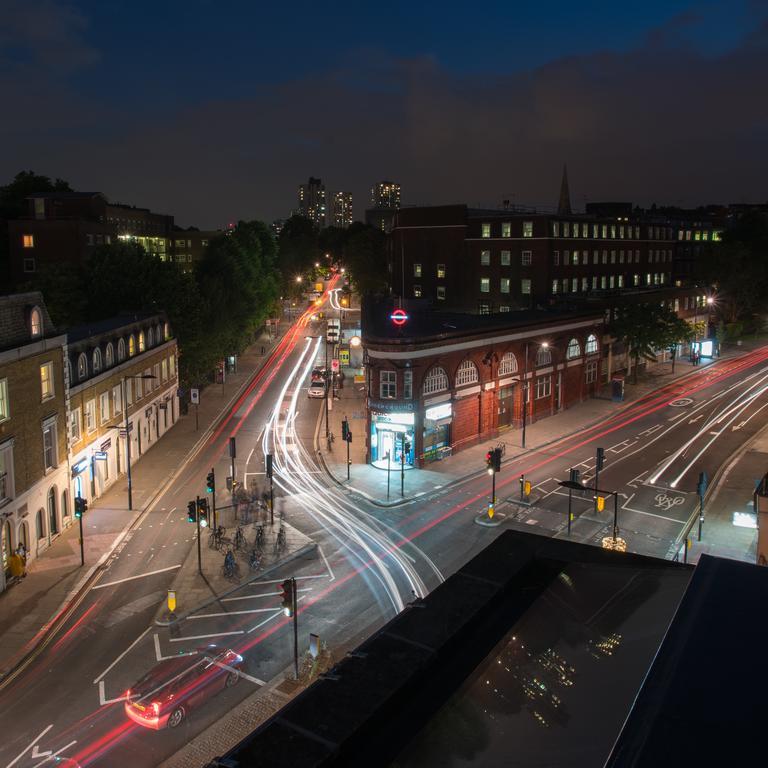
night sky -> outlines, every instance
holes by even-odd
[[[110,199],[173,214],[179,224],[214,229],[238,218],[284,218],[296,204],[296,187],[310,175],[322,177],[328,189],[352,191],[356,218],[362,218],[371,182],[386,178],[402,183],[404,204],[455,202],[496,205],[502,200],[548,207],[556,205],[562,164],[567,162],[574,207],[593,199],[688,205],[768,200],[768,1],[695,2],[672,0],[499,3],[394,2],[364,3],[99,0],[0,0],[0,87],[2,95],[0,184],[23,168],[67,179],[75,189],[104,192]]]

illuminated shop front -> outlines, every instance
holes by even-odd
[[[411,412],[378,412],[371,407],[370,415],[371,423],[370,446],[371,462],[373,466],[384,469],[393,465],[400,466],[404,449],[405,465],[407,469],[414,466],[414,436],[415,414]]]
[[[433,461],[441,457],[450,451],[451,441],[451,426],[453,415],[452,403],[450,401],[427,407],[424,412],[423,439],[423,455],[425,461]]]

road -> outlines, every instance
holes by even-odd
[[[292,661],[292,628],[281,612],[277,582],[295,575],[299,585],[299,618],[303,643],[312,631],[334,646],[386,622],[414,598],[427,593],[494,538],[496,532],[471,521],[487,505],[491,482],[485,472],[398,508],[380,509],[326,481],[312,449],[320,423],[322,401],[305,397],[309,371],[323,356],[322,343],[307,314],[299,320],[202,450],[189,461],[132,530],[56,636],[0,694],[0,717],[7,727],[0,751],[0,767],[51,765],[55,756],[69,756],[82,765],[155,766],[259,687],[286,669]],[[763,424],[768,398],[768,347],[734,360],[720,361],[637,402],[613,419],[504,465],[496,486],[499,499],[517,496],[521,472],[533,482],[533,507],[501,503],[507,525],[596,543],[610,531],[613,518],[610,498],[603,513],[596,513],[591,495],[574,494],[572,532],[567,534],[568,494],[556,484],[578,466],[584,483],[593,481],[595,447],[605,447],[606,459],[599,486],[619,494],[619,529],[633,551],[670,557],[697,509],[696,484],[702,469],[715,479],[718,467]],[[151,622],[183,560],[197,543],[185,513],[187,499],[203,491],[206,473],[213,465],[219,478],[228,474],[229,460],[225,453],[230,435],[238,440],[238,478],[263,473],[264,453],[274,453],[279,507],[290,522],[319,543],[318,557],[292,565],[228,597],[231,609],[208,608],[188,616],[175,637],[155,627]],[[122,697],[126,689],[164,657],[194,653],[208,641],[230,646],[246,658],[240,681],[193,712],[177,729],[153,732],[132,723],[124,715]]]

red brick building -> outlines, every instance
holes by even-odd
[[[398,465],[405,450],[405,464],[420,466],[448,452],[459,450],[522,425],[524,394],[527,390],[527,423],[549,416],[594,395],[599,385],[601,359],[602,313],[566,313],[526,311],[488,317],[430,312],[422,301],[403,304],[408,318],[399,328],[391,319],[392,305],[374,304],[364,307],[363,333],[368,387],[367,460],[378,466],[386,466],[388,453],[393,464]]]

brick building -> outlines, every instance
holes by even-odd
[[[72,522],[73,513],[69,488],[69,474],[67,450],[66,373],[64,363],[66,352],[66,335],[56,333],[39,292],[0,297],[0,556],[3,562],[0,571],[0,590],[5,587],[10,555],[22,543],[31,559],[50,545],[52,540]]]
[[[98,498],[126,469],[127,450],[125,445],[126,403],[132,465],[176,422],[179,413],[178,404],[177,344],[163,315],[155,313],[138,316],[123,316],[71,329],[68,334],[66,365],[69,384],[69,435],[72,493],[87,499]]]
[[[466,314],[431,312],[426,302],[410,301],[403,304],[407,319],[399,326],[392,320],[393,304],[367,302],[363,308],[363,344],[365,348],[368,395],[367,453],[369,462],[386,468],[388,453],[395,465],[399,464],[405,447],[405,464],[418,467],[449,451],[456,451],[522,425],[524,391],[528,390],[526,419],[528,423],[554,414],[593,395],[599,385],[601,360],[602,312],[562,313],[536,310],[483,317]]]

